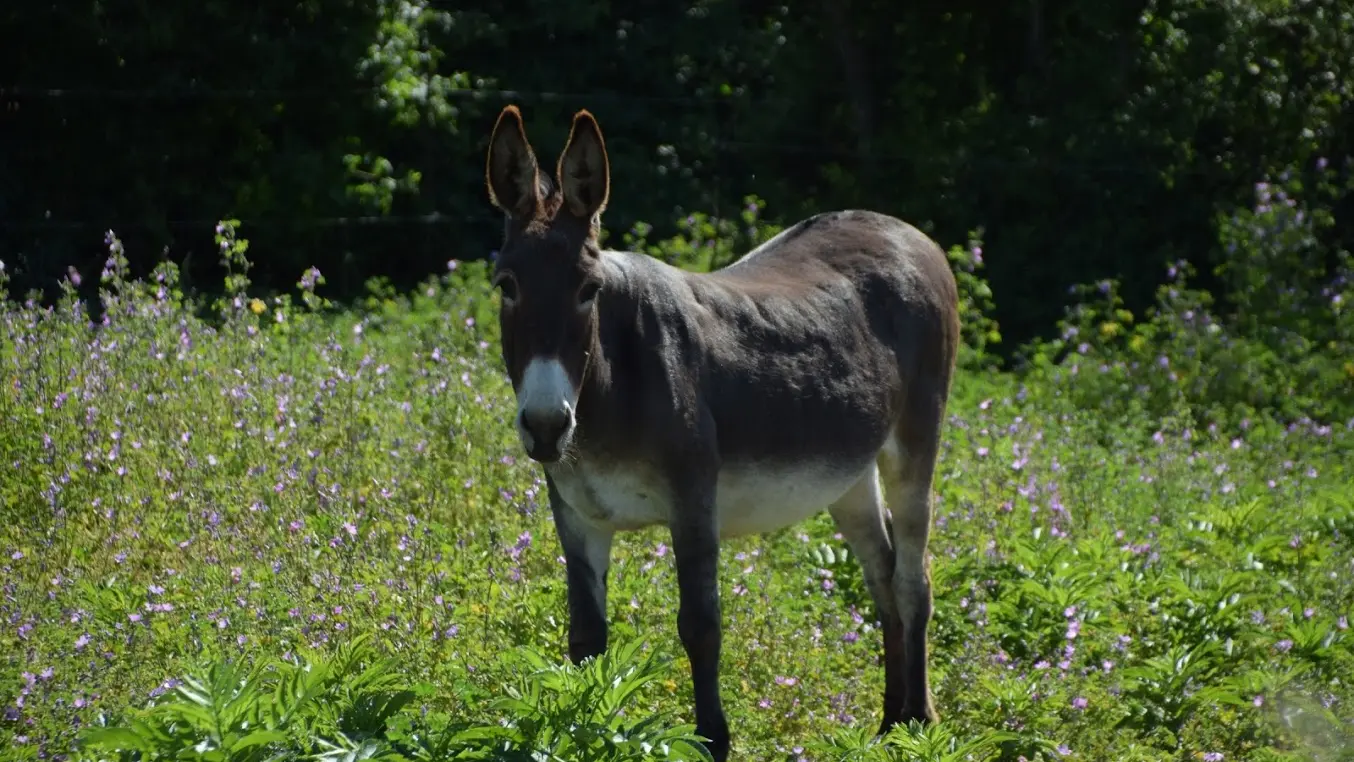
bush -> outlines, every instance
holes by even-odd
[[[671,662],[651,652],[641,659],[638,643],[616,644],[607,654],[579,666],[556,664],[539,651],[526,649],[506,654],[502,660],[520,676],[492,706],[504,714],[501,723],[457,722],[444,713],[412,713],[405,711],[417,698],[429,699],[429,689],[413,690],[397,673],[394,659],[380,657],[364,635],[338,647],[332,658],[311,651],[300,658],[266,660],[249,667],[230,661],[217,661],[173,683],[172,693],[144,708],[129,710],[121,722],[89,730],[83,735],[84,749],[120,760],[163,758],[247,762],[311,756],[324,760],[456,760],[618,762],[710,759],[689,726],[676,725],[665,712],[627,719],[636,693],[666,674]]]
[[[1321,232],[1331,224],[1330,213],[1319,204],[1303,203],[1303,187],[1291,172],[1257,185],[1255,205],[1219,219],[1219,235],[1228,255],[1215,271],[1223,286],[1221,299],[1190,284],[1193,271],[1184,261],[1168,266],[1166,282],[1158,288],[1155,306],[1138,317],[1124,307],[1115,279],[1073,288],[1079,299],[1059,324],[1060,333],[1055,339],[1032,342],[1024,349],[1027,378],[1047,381],[1043,388],[1074,408],[1099,411],[1105,420],[1137,419],[1153,427],[1162,419],[1178,418],[1181,427],[1241,426],[1261,416],[1283,421],[1344,422],[1354,415],[1354,317],[1347,306],[1354,295],[1354,270],[1348,252],[1323,245]]]

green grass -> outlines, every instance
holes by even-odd
[[[406,297],[376,296],[359,312],[332,312],[304,289],[305,306],[243,299],[204,322],[181,303],[170,268],[141,284],[109,280],[109,321],[96,332],[71,297],[51,311],[8,301],[0,324],[0,759],[109,758],[117,745],[186,751],[186,759],[261,759],[273,753],[473,759],[474,738],[499,732],[500,746],[566,748],[570,724],[641,740],[606,753],[574,749],[564,759],[661,759],[663,731],[636,727],[658,712],[677,758],[691,720],[691,689],[676,629],[677,584],[663,530],[620,535],[614,551],[609,604],[614,648],[638,649],[587,674],[563,668],[567,619],[563,567],[538,468],[523,458],[508,421],[513,406],[497,354],[495,303],[477,266],[463,266]],[[1073,408],[1057,384],[965,371],[957,379],[937,477],[931,665],[940,727],[894,733],[895,758],[1133,760],[1351,759],[1354,653],[1348,628],[1354,580],[1354,488],[1350,488],[1350,427],[1258,421],[1234,431],[1186,430],[1167,421],[1112,420]],[[886,759],[861,751],[880,719],[880,639],[855,561],[825,515],[778,533],[726,543],[721,558],[724,628],[723,689],[738,759]],[[252,729],[273,728],[230,755],[216,747]],[[103,747],[80,745],[90,728],[106,728]]]

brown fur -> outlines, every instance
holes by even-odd
[[[927,545],[931,520],[930,491],[960,335],[956,282],[941,248],[913,226],[886,215],[859,210],[824,213],[799,222],[727,268],[711,273],[687,273],[642,254],[602,251],[596,240],[600,214],[609,200],[609,165],[599,127],[587,111],[577,113],[553,185],[540,175],[516,108],[509,106],[495,126],[486,170],[490,199],[508,214],[494,280],[506,290],[500,321],[504,366],[519,397],[527,364],[546,357],[559,360],[575,397],[559,401],[548,422],[521,419],[522,431],[535,431],[528,454],[544,465],[554,519],[565,554],[570,618],[570,656],[577,662],[606,648],[605,592],[612,533],[659,522],[671,529],[680,589],[678,630],[691,663],[698,727],[719,762],[728,756],[729,735],[717,685],[721,638],[716,558],[726,525],[776,526],[775,505],[750,509],[755,517],[721,514],[720,497],[762,474],[812,470],[810,488],[845,485],[829,509],[860,560],[884,627],[886,687],[881,731],[906,720],[934,721],[927,676],[926,629],[932,611]]]

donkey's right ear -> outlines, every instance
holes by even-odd
[[[487,187],[491,202],[512,217],[522,219],[529,218],[535,214],[541,202],[541,195],[537,161],[528,141],[519,109],[514,104],[503,108],[491,135],[486,168]]]

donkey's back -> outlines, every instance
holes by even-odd
[[[676,374],[697,373],[716,424],[722,454],[731,460],[772,460],[790,463],[829,460],[851,470],[872,459],[902,415],[909,389],[939,379],[947,386],[958,340],[957,288],[942,249],[913,226],[884,214],[855,210],[820,214],[793,225],[727,267],[709,274],[686,276],[699,311],[677,302],[698,328],[690,334],[699,345],[700,364],[671,368]],[[675,313],[667,324],[683,322]]]
[[[773,283],[786,287],[813,290],[835,275],[856,279],[862,285],[894,285],[909,303],[932,304],[936,310],[945,311],[957,304],[957,291],[954,277],[943,251],[932,239],[912,225],[893,216],[866,210],[845,210],[818,214],[794,224],[718,272],[719,277]]]

